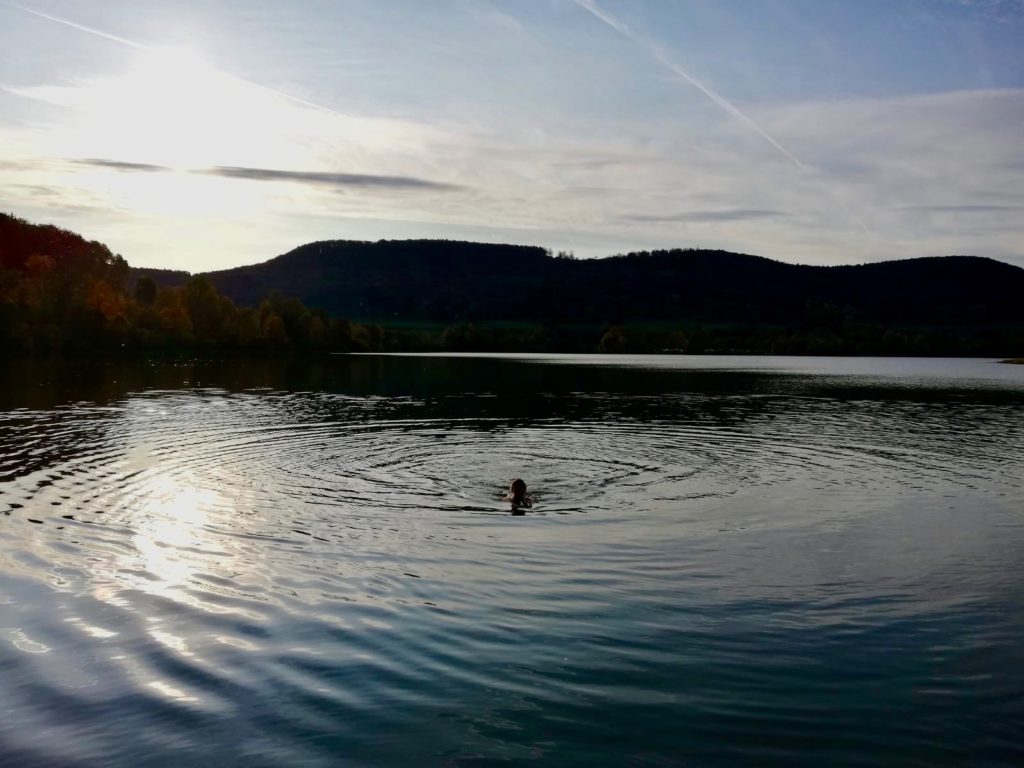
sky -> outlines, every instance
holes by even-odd
[[[806,264],[838,264],[952,254],[987,256],[1024,266],[1024,0],[291,0],[103,0],[0,0],[0,209],[35,222],[57,224],[109,245],[134,265],[204,271],[265,261],[305,242],[328,239],[444,238],[540,245],[586,257],[672,247],[721,248]]]

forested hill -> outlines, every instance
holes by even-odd
[[[977,257],[929,258],[829,268],[793,265],[724,251],[675,250],[580,261],[532,247],[441,241],[322,242],[309,244],[263,264],[198,275],[162,270],[134,270],[105,246],[56,227],[37,225],[0,213],[0,358],[6,354],[259,353],[338,351],[565,351],[728,353],[945,355],[1020,357],[1024,350],[1024,269]]]
[[[639,321],[681,321],[786,324],[813,314],[839,314],[847,322],[948,325],[1024,322],[1024,269],[987,258],[960,256],[926,258],[837,267],[821,267],[787,264],[760,257],[713,250],[656,251],[585,260],[552,256],[542,248],[432,240],[375,242],[333,241],[310,243],[265,263],[206,274],[218,289],[240,304],[255,305],[271,291],[292,295],[331,314],[377,322],[431,322],[446,323],[502,321],[614,324]]]
[[[553,276],[551,259],[541,247],[484,244],[442,240],[371,241],[333,241],[309,243],[266,263],[206,274],[219,289],[240,303],[257,302],[271,290],[302,297],[306,303],[346,317],[372,317],[376,321],[406,320],[459,321],[466,319],[532,319],[537,311],[535,294]]]
[[[212,353],[274,353],[383,349],[383,331],[329,316],[322,310],[311,310],[293,297],[274,296],[260,302],[258,307],[237,307],[228,297],[218,294],[207,278],[163,270],[131,270],[125,260],[102,244],[53,226],[37,225],[0,212],[0,360],[11,355],[93,355]]]

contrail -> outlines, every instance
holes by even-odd
[[[625,37],[649,51],[660,64],[688,82],[699,90],[724,111],[761,136],[798,168],[804,171],[808,170],[807,166],[763,129],[751,118],[730,102],[670,59],[666,52],[655,43],[634,30],[621,20],[599,8],[593,0],[574,0],[578,5]]]
[[[660,64],[698,89],[724,111],[746,126],[764,139],[801,171],[808,172],[812,170],[791,152],[784,147],[751,118],[724,97],[676,64],[660,46],[636,31],[624,22],[597,6],[594,0],[574,0],[575,3],[620,34],[648,51]],[[838,204],[857,224],[866,233],[870,231],[865,222],[838,195],[834,190],[826,190]]]
[[[0,4],[74,29],[106,39],[131,48],[148,51],[154,49],[154,47],[116,35],[63,18],[44,13],[6,0],[0,0]],[[240,77],[221,70],[222,74],[248,86],[281,97],[298,104],[329,114],[337,116],[345,116],[344,114],[330,108]]]
[[[113,41],[126,46],[138,49],[144,49],[146,46],[122,37],[51,15],[4,0],[0,0],[0,4],[19,10],[32,15],[58,23],[97,36]]]

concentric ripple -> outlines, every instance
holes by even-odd
[[[146,381],[59,396],[0,412],[0,615],[0,765],[461,765],[538,760],[563,765],[1015,763],[1024,755],[1021,556],[1024,534],[1024,382],[978,387],[985,369],[916,382],[789,371],[654,369],[646,359],[631,367],[545,361],[342,358],[307,372],[218,368],[118,373],[118,381]],[[499,500],[511,477],[526,478],[536,505],[521,517]]]

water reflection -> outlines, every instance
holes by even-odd
[[[167,595],[188,581],[195,568],[187,556],[189,552],[222,558],[225,552],[211,545],[210,536],[204,533],[204,524],[209,518],[209,509],[218,503],[219,495],[208,489],[200,489],[165,476],[158,476],[139,489],[140,511],[133,521],[134,534],[132,539],[137,555],[126,558],[120,568],[126,571],[135,570],[142,575],[135,585],[141,589]]]
[[[331,360],[66,367],[38,363],[15,366],[0,391],[0,527],[0,688],[13,715],[0,726],[1,751],[18,765],[173,765],[185,759],[247,764],[408,764],[412,743],[425,764],[538,759],[564,764],[639,763],[1015,763],[1024,659],[1020,636],[1024,482],[1024,389],[1003,376],[985,380],[981,361],[928,362],[910,386],[875,369],[840,376],[796,370],[700,370],[644,359],[641,368],[507,359],[357,357]],[[527,479],[537,504],[514,520],[499,491],[516,475]]]

